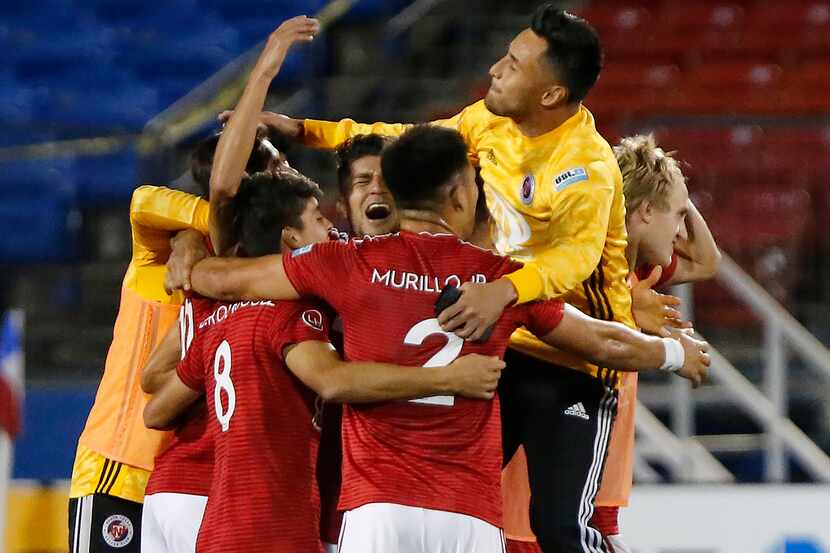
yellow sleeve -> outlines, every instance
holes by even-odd
[[[414,125],[410,124],[384,123],[362,124],[349,119],[344,119],[338,122],[334,122],[306,119],[304,123],[303,143],[307,146],[314,148],[329,149],[335,148],[351,137],[361,134],[377,134],[389,136],[398,136]]]
[[[130,219],[133,241],[133,262],[140,266],[158,262],[166,258],[170,252],[169,241],[173,232],[192,228],[204,234],[208,233],[209,211],[209,203],[195,195],[164,187],[144,185],[137,188],[133,193],[130,209]]]
[[[550,220],[555,229],[549,248],[537,254],[532,262],[526,263],[524,267],[506,276],[515,286],[519,303],[559,297],[574,289],[590,276],[600,262],[606,239],[611,208],[614,199],[615,189],[613,175],[605,163],[598,161],[587,165],[588,180],[576,183],[554,194],[551,204]],[[576,162],[573,166],[585,165]]]
[[[350,138],[360,134],[378,134],[388,136],[399,136],[414,125],[408,124],[379,122],[370,124],[358,123],[351,119],[344,119],[338,122],[333,122],[309,119],[304,119],[303,143],[308,147],[325,149],[331,149],[335,148]],[[433,121],[432,124],[455,129],[460,132],[469,146],[470,150],[474,152],[477,139],[476,129],[484,114],[489,114],[482,101],[467,107],[458,114],[448,119]]]

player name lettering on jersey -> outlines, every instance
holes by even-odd
[[[247,301],[237,302],[227,305],[221,305],[202,321],[198,324],[200,329],[213,325],[223,321],[231,314],[242,308],[260,306],[266,306],[275,307],[275,304],[269,300],[265,300],[263,301]]]
[[[449,285],[460,287],[462,283],[461,278],[457,275],[451,274],[443,278],[438,276],[432,275],[419,274],[403,271],[398,271],[394,269],[388,269],[383,272],[373,267],[371,281],[372,284],[381,284],[388,287],[406,290],[412,290],[424,292],[440,293],[443,287]],[[480,273],[472,274],[470,281],[473,283],[487,283],[486,275]]]

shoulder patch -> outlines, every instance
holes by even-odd
[[[553,179],[553,183],[556,191],[561,191],[567,187],[578,182],[588,180],[588,175],[586,169],[583,167],[575,167],[562,172]]]
[[[310,252],[313,248],[314,244],[308,244],[308,245],[292,250],[292,257],[297,257],[305,254]]]
[[[322,314],[317,310],[313,309],[304,311],[301,316],[301,320],[308,326],[313,329],[319,331],[323,331],[323,318]]]

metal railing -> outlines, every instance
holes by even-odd
[[[638,412],[637,430],[646,436],[651,448],[644,451],[664,461],[672,470],[672,476],[681,481],[706,481],[710,473],[683,472],[674,449],[694,443],[713,451],[732,451],[763,450],[765,454],[765,481],[782,482],[789,480],[789,457],[797,460],[808,474],[817,481],[830,482],[830,457],[787,417],[788,396],[787,389],[790,356],[798,356],[824,378],[830,379],[830,351],[765,290],[725,254],[716,279],[759,318],[763,326],[763,353],[764,365],[762,386],[757,387],[729,362],[720,352],[713,348],[710,378],[714,385],[701,392],[691,392],[685,382],[675,378],[655,394],[641,394],[650,407],[669,407],[673,437],[654,430],[648,419],[653,415],[644,409]],[[761,434],[695,436],[694,410],[697,403],[712,401],[737,405],[763,430]],[[675,287],[674,293],[682,298],[685,309],[690,309],[692,304],[691,285]],[[651,475],[644,472],[643,477],[648,480]],[[692,318],[692,312],[685,312],[685,316]]]

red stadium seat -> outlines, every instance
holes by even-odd
[[[659,57],[662,53],[653,47],[650,38],[653,34],[655,23],[651,12],[642,6],[635,4],[612,5],[608,4],[592,5],[579,13],[584,17],[597,29],[608,60],[623,59],[636,59],[641,62],[647,60],[672,61],[671,57]]]
[[[621,4],[613,5],[610,3],[590,6],[586,9],[577,12],[595,27],[602,37],[603,33],[629,32],[649,28],[653,23],[653,18],[650,12],[642,6],[637,4]]]
[[[822,1],[807,2],[795,0],[784,4],[775,2],[761,3],[749,13],[748,24],[757,28],[765,28],[775,32],[783,32],[791,36],[804,31],[824,29],[830,29],[830,2]]]
[[[805,2],[796,0],[785,5],[778,3],[762,3],[750,13],[747,19],[748,29],[752,29],[752,36],[762,37],[779,45],[785,59],[811,59],[825,57],[830,53],[830,2],[824,1]]]
[[[757,63],[738,61],[728,61],[724,62],[705,64],[698,67],[688,74],[687,82],[692,82],[698,85],[723,87],[738,86],[768,87],[780,82],[783,73],[780,66],[773,64]]]
[[[788,73],[782,94],[787,105],[791,107],[792,113],[805,114],[823,114],[830,110],[830,96],[827,92],[830,87],[830,63],[825,59],[817,59],[813,61],[808,61]],[[830,55],[830,37],[828,37],[828,55]]]
[[[720,247],[730,255],[777,299],[786,305],[791,301],[793,291],[798,284],[799,272],[789,269],[797,266],[803,254],[812,222],[811,197],[808,190],[783,186],[779,183],[766,185],[753,183],[750,187],[726,189],[710,192],[710,201],[701,201],[700,206]],[[712,285],[695,287],[696,311],[699,320],[720,326],[738,326],[746,324],[752,320],[734,299]]]
[[[591,109],[615,119],[619,119],[651,113],[659,109],[660,97],[669,93],[679,74],[679,67],[672,65],[658,65],[654,66],[644,63],[609,62],[603,69],[599,81],[589,96],[587,102]]]
[[[786,113],[790,111],[786,102],[787,98],[780,85],[783,72],[780,66],[773,64],[732,61],[725,61],[702,64],[684,74],[681,86],[677,93],[667,99],[666,110],[694,114],[771,114]]]
[[[679,66],[668,64],[653,65],[645,63],[623,62],[615,63],[611,62],[604,65],[597,87],[636,88],[642,87],[655,88],[664,88],[674,85],[680,73]]]
[[[792,80],[800,86],[809,87],[820,87],[826,91],[830,89],[830,59],[820,59],[804,63],[792,74]]]
[[[744,10],[740,5],[733,3],[681,2],[670,2],[657,14],[661,25],[673,30],[679,30],[685,28],[690,28],[721,31],[726,31],[740,27],[744,19]]]

